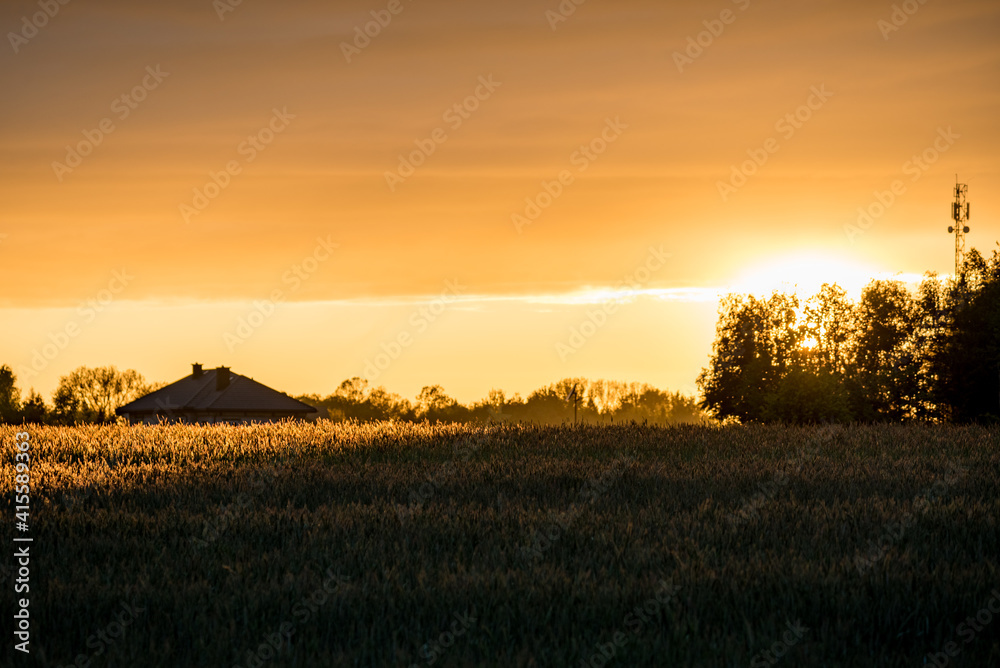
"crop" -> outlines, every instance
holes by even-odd
[[[25,665],[160,666],[762,666],[919,665],[947,660],[958,666],[1000,663],[1000,618],[967,626],[1000,589],[1000,429],[925,425],[853,426],[587,426],[367,424],[320,422],[242,426],[130,426],[28,427],[31,445],[31,657],[3,648]],[[14,431],[0,426],[5,452],[0,480],[11,551],[15,506]],[[9,556],[0,563],[4,589],[11,593],[16,567]],[[951,641],[960,653],[943,653]]]

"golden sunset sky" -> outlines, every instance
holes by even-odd
[[[134,368],[151,381],[172,381],[189,373],[191,362],[226,366],[288,393],[331,393],[341,380],[358,374],[411,399],[423,385],[438,383],[462,402],[482,398],[493,387],[524,393],[569,375],[648,383],[690,393],[712,345],[719,293],[768,287],[778,281],[839,281],[855,288],[870,276],[952,271],[953,241],[946,231],[955,176],[969,186],[971,245],[989,253],[999,237],[1000,4],[992,0],[877,2],[770,1],[667,2],[520,0],[503,3],[438,2],[431,0],[110,2],[106,0],[3,2],[0,84],[6,100],[0,112],[0,362],[13,366],[23,391],[33,386],[49,399],[60,377],[80,365]]]

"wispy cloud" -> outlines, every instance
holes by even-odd
[[[460,310],[494,303],[516,303],[536,305],[568,306],[604,303],[611,301],[626,303],[643,299],[676,302],[709,302],[717,300],[727,290],[716,287],[626,288],[594,287],[586,287],[569,292],[553,292],[530,294],[468,294],[454,299],[455,308]],[[374,297],[314,302],[320,304],[338,304],[360,306],[398,306],[433,302],[436,297],[432,295],[413,295],[409,296]]]

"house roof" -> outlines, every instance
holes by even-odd
[[[316,412],[315,408],[242,375],[234,373],[224,367],[216,369],[207,369],[198,374],[194,373],[116,409],[118,415],[139,414],[202,413],[207,414],[223,412],[256,413],[298,413],[303,414]],[[228,373],[229,383],[221,390],[217,389],[217,377],[218,373]]]

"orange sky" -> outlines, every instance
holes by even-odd
[[[728,1],[712,3],[586,2],[562,17],[557,0],[484,4],[411,0],[364,2],[130,2],[41,2],[3,2],[0,82],[8,102],[0,110],[0,319],[0,361],[19,370],[20,384],[49,394],[60,377],[79,365],[133,367],[152,380],[172,381],[188,372],[188,363],[224,364],[287,392],[331,392],[343,378],[360,374],[400,336],[409,341],[373,380],[412,399],[422,384],[439,383],[462,401],[482,398],[492,386],[522,392],[570,375],[641,381],[690,392],[711,346],[718,289],[746,288],[774,262],[803,278],[853,281],[859,272],[949,272],[953,263],[947,213],[956,172],[970,186],[972,246],[993,249],[998,234],[1000,6],[991,1],[901,3]],[[668,257],[639,281],[640,294],[607,293],[651,261],[650,248]],[[897,182],[899,196],[864,230],[849,227]],[[614,312],[568,354],[563,346],[605,306]],[[365,46],[354,31],[379,18],[383,21]],[[410,175],[399,156],[421,163]]]

